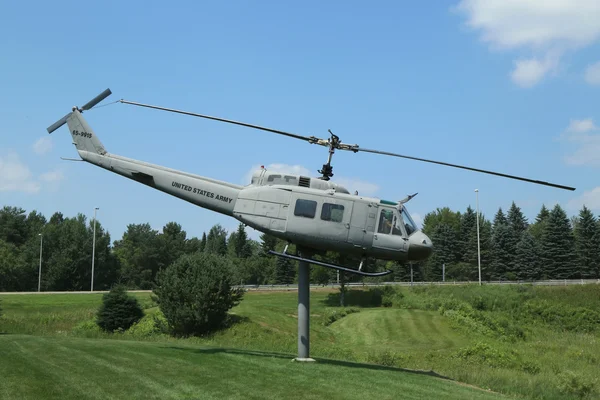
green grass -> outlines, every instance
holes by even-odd
[[[499,399],[504,397],[465,386],[445,379],[383,367],[325,360],[310,364],[292,363],[287,355],[176,344],[110,340],[84,339],[68,337],[41,337],[17,335],[0,335],[2,358],[0,365],[0,399],[103,399],[107,398],[148,399],[200,398],[205,399],[323,399],[363,399],[367,398],[390,399],[401,397],[405,399]]]
[[[390,377],[380,384],[375,376],[382,372],[397,374],[392,380],[402,382],[407,373],[396,370],[375,370],[373,365],[427,371],[488,390],[519,398],[550,399],[599,398],[600,392],[600,320],[600,285],[557,287],[506,286],[464,286],[404,288],[392,295],[392,308],[370,307],[364,302],[373,296],[353,293],[347,297],[357,311],[337,320],[329,317],[340,310],[330,290],[311,291],[311,356],[319,360],[318,365],[333,368],[331,374],[322,377],[342,387],[357,378],[334,371],[345,363],[354,363],[353,370],[360,367],[371,372],[361,383],[381,391],[384,399]],[[90,327],[102,296],[98,294],[17,295],[0,296],[5,315],[0,319],[0,331],[45,336],[37,340],[61,340],[65,349],[83,343],[95,343],[99,346],[125,346],[147,346],[153,349],[188,347],[212,350],[215,358],[232,356],[259,358],[263,364],[284,360],[284,366],[297,352],[297,294],[293,292],[249,292],[239,306],[232,310],[238,322],[230,328],[202,338],[175,339],[167,335],[107,334]],[[159,312],[147,294],[136,294],[149,315]],[[78,341],[82,337],[112,340]],[[265,379],[264,386],[273,389],[270,380]],[[278,355],[273,359],[264,357],[264,353]],[[321,392],[315,396],[330,396]],[[271,368],[261,364],[261,369]]]

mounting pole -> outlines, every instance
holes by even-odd
[[[310,270],[309,263],[305,261],[299,261],[298,264],[298,356],[294,361],[316,361],[309,357],[310,345]],[[309,252],[305,249],[298,249],[298,254],[304,258],[310,257]]]

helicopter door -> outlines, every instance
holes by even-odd
[[[350,224],[353,206],[353,201],[346,201],[338,199],[330,199],[326,198],[323,202],[320,214],[320,234],[328,239],[341,242],[346,242],[351,228]]]
[[[407,251],[408,244],[406,235],[404,233],[401,229],[401,225],[397,211],[395,209],[387,208],[382,208],[379,213],[377,229],[373,237],[373,247],[388,250],[392,253],[403,252]]]

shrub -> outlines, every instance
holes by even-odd
[[[162,313],[158,312],[153,314],[147,315],[131,326],[125,333],[128,335],[138,338],[147,338],[155,336],[159,336],[165,333],[167,333],[168,329],[167,322]]]
[[[110,292],[103,295],[103,302],[97,314],[97,323],[104,331],[113,332],[117,330],[126,330],[132,325],[143,317],[143,311],[136,298],[129,296],[123,286],[116,286]]]
[[[332,324],[338,320],[350,314],[359,312],[360,310],[356,308],[345,308],[341,310],[333,310],[326,318],[324,324],[324,326],[328,326]]]
[[[230,266],[226,258],[212,254],[199,253],[183,256],[168,268],[159,272],[157,279],[157,287],[154,292],[158,300],[159,307],[166,318],[170,331],[177,336],[202,335],[214,331],[223,327],[227,321],[227,312],[241,301],[243,294],[243,289],[234,288],[231,276]]]
[[[585,398],[589,396],[595,392],[595,383],[584,378],[570,371],[566,371],[558,375],[558,382],[557,386],[560,391],[566,394],[574,395],[580,398]]]

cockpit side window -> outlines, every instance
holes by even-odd
[[[378,227],[378,233],[386,234],[390,234],[392,230],[394,214],[392,210],[386,209],[381,209]]]

